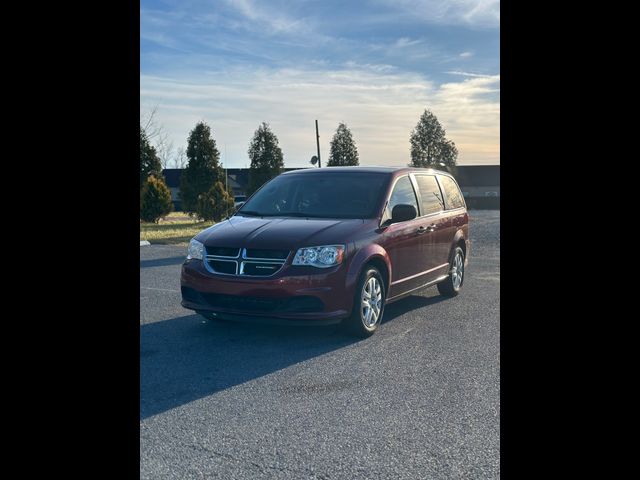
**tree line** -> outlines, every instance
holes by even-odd
[[[186,156],[186,166],[182,171],[180,183],[180,199],[184,211],[201,219],[219,221],[232,213],[234,205],[233,193],[225,184],[224,171],[220,164],[220,154],[210,128],[205,122],[198,122],[189,135],[186,150],[179,151],[180,164]],[[148,120],[145,125],[140,124],[140,217],[143,221],[156,222],[173,210],[170,193],[161,171],[168,163],[161,160],[162,152],[166,155],[166,136],[161,136],[157,146],[151,145],[150,136],[158,136],[159,129]],[[455,143],[446,138],[444,129],[432,111],[425,110],[410,135],[411,167],[455,167],[458,153]],[[248,154],[250,160],[249,179],[246,195],[251,195],[265,183],[284,171],[284,159],[277,137],[268,124],[263,122],[255,132],[249,143]],[[345,123],[340,123],[330,143],[330,152],[327,166],[359,166],[359,157],[357,147],[351,132]],[[154,125],[154,131],[149,133],[149,125]]]

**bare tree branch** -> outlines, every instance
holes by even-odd
[[[151,109],[151,110],[141,114],[140,120],[140,124],[147,137],[150,141],[156,137],[162,134],[164,130],[163,126],[159,124],[156,117],[158,109],[158,104]]]
[[[174,157],[174,146],[173,142],[169,140],[169,135],[162,124],[157,120],[158,104],[151,109],[145,112],[141,112],[140,119],[140,124],[148,139],[154,146],[162,167],[164,169],[168,168],[172,158],[176,163],[177,161]]]
[[[168,136],[164,131],[160,135],[156,145],[156,151],[161,163],[163,169],[168,168],[173,155],[174,146],[173,142],[168,140]]]
[[[185,168],[187,163],[186,152],[184,148],[183,147],[179,147],[176,152],[176,154],[174,157],[174,168],[178,168],[183,169]]]

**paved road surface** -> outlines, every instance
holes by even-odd
[[[304,479],[499,478],[500,349],[499,300],[500,275],[499,246],[499,211],[471,211],[472,253],[462,294],[454,299],[442,299],[434,287],[387,307],[384,322],[374,337],[360,342],[345,336],[335,327],[303,328],[209,323],[179,305],[179,273],[186,247],[150,246],[140,248],[141,345],[140,472],[142,479],[251,478]]]

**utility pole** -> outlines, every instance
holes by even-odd
[[[225,153],[224,157],[225,177],[225,190],[229,191],[228,190],[228,175],[227,158],[227,145],[225,141]]]
[[[316,132],[317,147],[318,167],[321,168],[321,161],[320,152],[319,141],[318,124],[318,120],[315,120]]]

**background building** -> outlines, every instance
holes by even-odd
[[[475,165],[473,166],[456,166],[455,176],[459,184],[469,208],[484,209],[500,209],[500,165]]]

